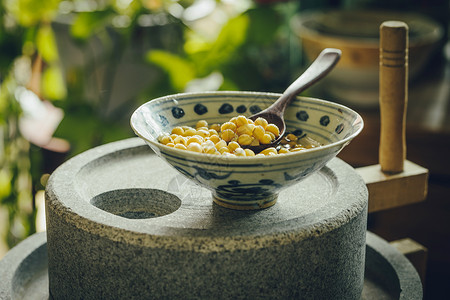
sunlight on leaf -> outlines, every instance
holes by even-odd
[[[223,27],[218,37],[215,41],[212,48],[215,50],[225,52],[235,50],[239,46],[243,44],[247,36],[247,31],[249,24],[249,17],[245,15],[241,15],[231,20]]]
[[[61,69],[57,66],[51,66],[44,70],[43,76],[43,80],[42,84],[43,92],[44,97],[51,100],[60,100],[64,99],[67,95],[66,87]]]
[[[22,25],[26,27],[32,26],[42,21],[50,22],[56,14],[58,9],[59,4],[62,0],[47,0],[43,1],[37,0],[15,0],[11,1],[6,1],[5,5],[18,21]]]
[[[11,177],[9,173],[5,170],[0,170],[0,200],[3,198],[8,196],[11,192]]]
[[[195,53],[190,53],[198,69],[198,73],[203,74],[208,74],[212,71],[220,68],[225,64],[233,60],[241,46],[245,43],[249,21],[248,15],[241,15],[230,20],[222,29],[216,40],[210,44],[209,48],[205,52],[206,47],[203,48],[201,52]]]
[[[86,39],[110,23],[111,18],[114,16],[114,12],[111,10],[106,10],[102,11],[98,11],[82,13],[78,13],[76,18],[71,28],[71,32],[72,36],[78,39],[84,40]]]
[[[58,53],[57,46],[55,38],[54,33],[50,25],[42,25],[38,30],[36,40],[37,48],[43,59],[48,62],[54,62],[58,60]]]
[[[147,61],[157,65],[167,72],[169,76],[172,86],[176,89],[180,91],[184,90],[185,87],[188,82],[195,78],[196,73],[194,67],[192,63],[180,57],[170,53],[163,51],[158,50],[154,50],[147,53]]]
[[[197,33],[194,31],[187,31],[185,34],[186,37],[186,41],[184,45],[184,49],[187,54],[194,54],[200,52],[209,50],[211,47],[211,43],[208,43],[208,41],[202,37]]]

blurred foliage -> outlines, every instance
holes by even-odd
[[[0,109],[0,221],[0,239],[5,241],[7,245],[13,245],[34,231],[31,227],[35,223],[32,222],[33,214],[29,209],[21,209],[25,204],[30,203],[31,192],[29,182],[29,161],[27,150],[29,146],[26,140],[20,137],[17,128],[18,117],[20,109],[18,103],[12,98],[11,93],[15,87],[15,82],[12,77],[7,75],[13,64],[14,60],[20,52],[21,46],[21,41],[23,34],[22,30],[10,30],[5,27],[6,20],[4,3],[0,2]]]
[[[13,91],[15,87],[15,81],[10,77],[2,78],[2,83],[0,87],[0,142],[2,147],[0,147],[0,216],[0,238],[10,246],[14,245],[31,234],[35,232],[35,211],[33,208],[33,200],[31,190],[32,180],[30,170],[30,163],[29,152],[30,144],[19,134],[18,127],[20,108],[18,103],[13,97]]]
[[[204,5],[206,1],[180,0],[6,0],[0,2],[0,118],[0,215],[3,209],[8,216],[8,225],[0,234],[10,247],[34,232],[35,213],[33,195],[38,190],[44,188],[43,173],[52,171],[55,162],[60,163],[69,157],[101,144],[134,136],[129,126],[129,115],[139,105],[153,98],[172,93],[185,91],[200,80],[196,90],[209,89],[209,85],[202,85],[203,78],[221,78],[213,89],[236,90],[283,91],[294,75],[292,65],[297,64],[299,57],[295,56],[298,45],[292,41],[288,20],[298,8],[298,1],[260,5],[249,0],[235,1],[212,0],[207,3],[214,9],[199,17],[199,3]],[[64,111],[64,117],[53,136],[69,141],[71,147],[70,152],[47,157],[49,151],[29,143],[21,136],[18,124],[23,112],[15,95],[16,87],[30,87],[33,63],[42,58],[39,86],[34,92]]]
[[[44,1],[26,0],[5,0],[6,7],[10,13],[14,16],[18,23],[24,27],[31,27],[42,22],[50,22],[58,11],[58,7],[61,0],[48,0]]]
[[[74,38],[80,41],[84,41],[94,34],[102,30],[111,23],[111,17],[114,16],[114,10],[110,9],[107,9],[102,11],[84,12],[79,13],[71,27],[70,32]]]
[[[251,90],[280,92],[285,88],[293,75],[293,70],[286,58],[290,56],[290,32],[285,13],[279,7],[271,6],[253,7],[230,19],[221,29],[218,35],[213,40],[208,40],[199,33],[189,27],[185,29],[184,36],[185,40],[182,53],[177,54],[157,49],[149,51],[146,56],[147,61],[158,66],[167,73],[174,92],[182,92],[188,83],[194,79],[205,77],[216,71],[223,75],[224,81],[220,89],[233,90]]]

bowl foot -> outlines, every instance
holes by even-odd
[[[218,205],[229,209],[240,210],[258,210],[267,208],[273,206],[277,201],[278,195],[274,195],[269,197],[258,200],[253,201],[249,201],[246,204],[244,201],[240,201],[225,199],[214,195],[213,198],[214,202]]]

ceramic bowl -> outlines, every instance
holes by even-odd
[[[397,20],[405,22],[409,28],[409,80],[416,79],[426,65],[443,36],[443,31],[440,25],[432,20],[421,15],[412,13],[400,13],[388,11],[342,10],[332,10],[330,11],[305,11],[295,16],[292,20],[292,27],[295,34],[300,38],[303,50],[308,61],[314,60],[322,49],[329,47],[341,49],[342,55],[339,63],[333,71],[315,87],[321,90],[326,90],[327,96],[354,107],[369,108],[378,106],[379,83],[379,27],[384,21]]]
[[[280,94],[252,92],[227,92],[208,92],[177,94],[155,99],[140,106],[131,116],[131,125],[135,133],[149,145],[157,155],[164,159],[177,170],[200,185],[212,191],[213,201],[224,207],[243,210],[264,208],[275,204],[279,191],[300,181],[323,167],[328,161],[336,156],[363,128],[363,121],[358,113],[344,106],[323,100],[303,97],[299,97],[287,108],[285,115],[287,130],[300,134],[305,134],[320,142],[323,146],[303,151],[280,155],[261,157],[229,157],[218,155],[197,153],[173,148],[159,143],[157,138],[164,133],[170,133],[173,127],[182,125],[195,126],[198,120],[205,120],[210,124],[227,122],[231,117],[242,114],[249,116],[267,107],[278,98]]]

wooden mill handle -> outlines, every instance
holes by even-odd
[[[398,173],[403,171],[404,163],[406,156],[406,143],[405,130],[407,99],[408,69],[408,27],[405,23],[397,21],[386,21],[381,24],[380,29],[380,53],[379,94],[381,127],[380,138],[379,161],[382,171],[389,173]]]

